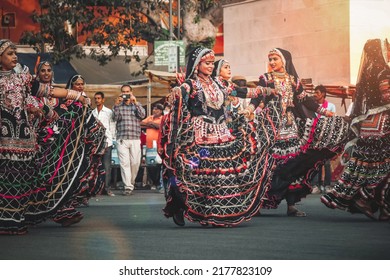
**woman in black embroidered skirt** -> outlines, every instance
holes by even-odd
[[[33,224],[49,217],[63,226],[69,226],[78,222],[83,218],[83,214],[75,208],[82,199],[86,199],[100,191],[103,184],[97,180],[101,159],[101,154],[104,149],[104,128],[93,115],[90,106],[85,106],[79,101],[72,98],[56,98],[52,96],[47,97],[46,92],[50,92],[54,79],[54,73],[52,64],[46,60],[38,64],[36,76],[32,84],[32,88],[41,104],[49,106],[57,116],[54,121],[48,122],[44,121],[37,125],[38,141],[40,148],[36,158],[36,162],[38,170],[38,184],[46,190],[35,193],[32,197],[34,202],[29,204],[26,213],[27,221]],[[82,88],[68,88],[69,91],[80,98],[86,98]],[[78,74],[74,79],[83,82]]]
[[[212,50],[199,47],[192,51],[188,59],[185,81],[180,86],[173,89],[171,94],[173,106],[172,111],[164,124],[163,162],[164,168],[164,175],[168,180],[169,188],[167,202],[164,211],[166,217],[172,217],[177,225],[184,226],[184,220],[183,216],[193,222],[198,222],[203,225],[226,226],[236,225],[251,218],[260,208],[262,199],[269,186],[270,173],[273,165],[274,159],[269,155],[268,151],[274,140],[274,132],[272,119],[277,123],[276,111],[271,109],[255,122],[246,120],[243,115],[233,117],[232,121],[237,123],[230,129],[228,128],[225,101],[231,93],[244,98],[248,96],[248,92],[239,92],[230,87],[221,78],[212,78],[215,57]],[[272,92],[261,86],[250,90],[252,96],[258,96],[252,100],[253,108],[257,107],[261,100]]]
[[[362,213],[375,220],[390,221],[390,65],[390,46],[388,40],[373,39],[367,41],[364,47],[356,88],[356,96],[351,115],[351,130],[355,138],[346,145],[345,162],[344,170],[341,176],[330,193],[322,196],[321,201],[329,208],[345,210],[354,213]]]
[[[49,206],[48,200],[44,199],[49,191],[41,185],[38,175],[40,170],[37,161],[37,154],[39,149],[37,132],[35,124],[43,122],[49,123],[56,120],[56,115],[50,107],[39,102],[36,98],[55,96],[76,99],[79,95],[72,91],[58,88],[46,87],[40,87],[40,83],[34,83],[27,67],[18,63],[16,52],[16,47],[11,41],[4,39],[0,41],[0,145],[0,234],[25,234],[27,230],[27,223],[35,223],[38,219],[35,219],[35,214],[39,215],[43,214],[48,215],[48,209],[54,209],[60,205],[57,200]],[[53,188],[53,193],[57,194],[58,189]],[[39,219],[40,222],[44,217],[41,215]],[[81,96],[79,100],[86,101]]]
[[[340,117],[332,117],[333,113],[323,108],[306,94],[301,83],[292,61],[292,57],[289,51],[279,48],[274,48],[268,53],[269,65],[269,71],[259,77],[259,86],[270,87],[276,90],[277,95],[265,98],[266,109],[271,101],[276,102],[279,112],[279,123],[274,125],[277,134],[275,144],[271,147],[270,151],[277,164],[272,180],[272,186],[264,198],[263,208],[277,208],[281,201],[287,199],[287,216],[305,217],[306,213],[297,209],[294,205],[311,192],[310,177],[316,167],[327,159],[337,156],[336,152],[340,150],[347,135],[348,124]],[[328,118],[316,118],[315,112],[321,115],[326,115]]]

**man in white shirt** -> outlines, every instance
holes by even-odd
[[[99,91],[95,93],[94,98],[96,107],[93,111],[93,115],[101,122],[106,129],[105,133],[106,139],[106,148],[105,153],[103,157],[103,164],[105,171],[105,194],[111,196],[115,196],[111,189],[111,157],[113,141],[115,137],[115,123],[113,120],[113,113],[111,109],[107,108],[104,104],[105,100],[104,93]]]
[[[329,192],[331,189],[331,175],[332,177],[330,160],[327,160],[323,166],[325,171],[324,180],[322,183],[322,166],[320,167],[319,172],[313,179],[313,182],[315,186],[311,192],[315,194]],[[336,107],[333,103],[326,101],[326,88],[322,85],[317,85],[314,90],[314,97],[317,103],[319,104],[328,111],[336,113]],[[316,113],[317,117],[326,117],[324,116]]]

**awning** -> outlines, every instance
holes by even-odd
[[[69,79],[74,75],[79,74],[84,77],[86,84],[95,84],[120,85],[125,83],[140,84],[148,82],[148,80],[143,74],[136,75],[132,74],[140,71],[141,69],[139,62],[133,61],[129,63],[126,63],[123,56],[118,56],[113,58],[108,64],[102,66],[96,61],[90,58],[78,59],[74,58],[69,61],[62,61],[59,63],[54,65],[54,82],[57,84],[66,84]],[[34,71],[39,56],[37,53],[23,52],[18,52],[18,58],[19,62],[29,67],[31,74],[35,74]],[[48,60],[52,62],[51,55],[52,54],[46,53],[40,55],[40,61]]]
[[[169,86],[171,84],[176,82],[176,73],[172,73],[168,72],[153,70],[145,70],[145,74],[149,79],[150,82],[156,82],[164,84]]]
[[[98,62],[90,58],[77,59],[73,59],[69,62],[77,72],[84,77],[87,84],[103,84],[120,85],[126,83],[140,83],[149,81],[142,75],[137,75],[136,77],[133,73],[139,72],[141,69],[139,62],[133,61],[126,63],[123,56],[119,56],[112,58],[112,60],[102,67]]]

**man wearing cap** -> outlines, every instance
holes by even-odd
[[[141,145],[140,141],[141,127],[140,123],[143,118],[145,118],[145,110],[140,102],[137,102],[130,85],[126,84],[121,87],[121,91],[123,99],[122,103],[113,105],[113,118],[116,123],[116,131],[117,147],[122,180],[124,184],[124,190],[123,195],[131,195],[134,188],[135,180],[141,161]]]

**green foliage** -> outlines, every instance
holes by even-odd
[[[87,57],[83,46],[98,46],[90,51],[89,56],[103,65],[119,54],[120,51],[125,51],[125,61],[129,62],[133,60],[140,61],[139,55],[131,55],[133,44],[142,39],[148,42],[154,42],[154,40],[168,40],[167,32],[162,29],[159,24],[155,22],[150,15],[155,11],[164,7],[162,0],[136,1],[116,0],[112,1],[104,0],[87,0],[83,1],[71,0],[63,1],[41,1],[41,3],[50,3],[45,6],[41,5],[41,12],[34,11],[32,15],[33,21],[41,25],[41,30],[37,32],[24,32],[20,40],[21,43],[34,46],[37,51],[44,51],[43,46],[50,46],[55,62],[65,59],[69,60],[73,57],[80,58]],[[67,30],[66,22],[78,33],[73,35]],[[84,42],[77,42],[78,35],[84,38]],[[109,51],[100,47],[107,46]]]
[[[209,37],[204,40],[199,42],[189,42],[186,48],[186,58],[190,52],[195,48],[200,46],[203,47],[211,49],[214,47],[215,43],[215,38]]]
[[[106,64],[122,50],[125,54],[124,61],[128,63],[132,61],[140,62],[142,71],[148,68],[151,62],[147,59],[141,65],[141,59],[137,54],[132,54],[133,47],[140,39],[152,43],[156,40],[169,40],[169,30],[161,28],[160,23],[154,21],[153,16],[163,11],[168,12],[168,6],[165,0],[82,0],[40,1],[42,9],[33,12],[31,16],[34,22],[40,24],[40,31],[36,32],[26,31],[20,39],[20,43],[32,45],[38,52],[43,52],[48,46],[53,55],[54,63],[64,60],[69,60],[73,58],[84,58],[88,56],[97,61],[102,65]],[[195,8],[197,14],[194,20],[198,22],[208,11],[216,6],[221,1],[215,0],[204,0],[194,1],[180,0],[183,14],[187,8]],[[211,48],[215,45],[215,38],[209,38],[201,42],[189,42],[187,49],[189,50],[199,45]],[[84,46],[93,46],[88,54],[85,51]],[[67,29],[67,25],[77,32],[72,34]],[[83,38],[81,43],[79,39]]]
[[[198,1],[198,12],[199,14],[203,14],[203,13],[208,11],[210,9],[216,6],[220,1],[216,0],[201,0],[203,1]]]

